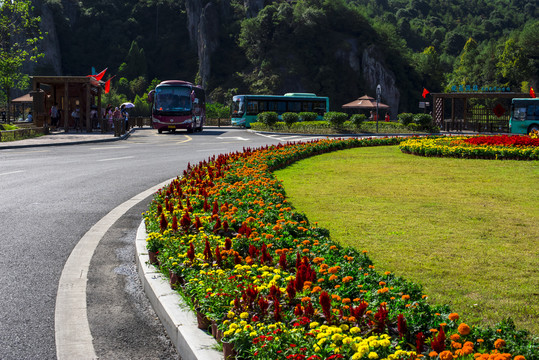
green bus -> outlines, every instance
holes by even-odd
[[[287,93],[284,95],[239,95],[233,96],[233,102],[231,118],[231,124],[248,128],[250,124],[257,121],[257,117],[259,113],[271,111],[278,113],[279,119],[284,112],[313,112],[318,114],[317,119],[321,120],[324,114],[329,111],[329,98],[317,96],[311,93]]]
[[[511,113],[509,124],[510,132],[517,134],[528,134],[534,130],[539,131],[539,98],[512,98]]]

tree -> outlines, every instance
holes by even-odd
[[[508,39],[504,45],[504,49],[498,59],[498,63],[496,65],[505,84],[514,87],[519,85],[524,79],[525,81],[528,74],[528,59],[523,50],[513,39]]]
[[[29,61],[37,62],[38,58],[44,56],[38,49],[37,45],[42,38],[41,32],[39,28],[40,18],[33,15],[33,7],[30,0],[12,0],[10,1],[0,1],[0,80],[1,96],[0,101],[7,101],[8,108],[7,112],[8,122],[10,118],[11,92],[14,89],[24,89],[28,83],[28,76],[22,72],[23,65]]]

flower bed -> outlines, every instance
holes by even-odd
[[[539,139],[528,136],[515,135],[511,136],[503,135],[496,135],[494,136],[471,136],[414,138],[408,139],[400,144],[401,151],[417,155],[426,156],[439,156],[448,157],[471,158],[498,159],[533,160],[539,160]]]
[[[313,224],[287,202],[282,184],[272,176],[272,171],[309,156],[352,147],[399,144],[403,138],[324,140],[315,142],[275,146],[215,157],[187,169],[182,176],[158,192],[144,216],[148,234],[147,247],[150,252],[157,252],[161,270],[178,278],[173,284],[197,311],[216,323],[212,333],[224,342],[233,344],[238,359],[412,359],[423,357],[442,359],[530,359],[539,357],[539,345],[529,339],[526,331],[516,331],[511,321],[505,321],[496,328],[469,327],[446,306],[428,305],[420,286],[387,272],[378,273],[365,252],[343,247],[330,239],[328,231]]]

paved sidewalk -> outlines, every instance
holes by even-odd
[[[88,133],[82,132],[72,132],[56,131],[49,134],[34,138],[27,139],[7,142],[0,142],[0,151],[4,149],[24,148],[46,146],[53,146],[88,143],[99,142],[104,142],[122,140],[128,137],[133,130],[119,137],[115,137],[113,133],[107,133],[103,134],[99,132]]]

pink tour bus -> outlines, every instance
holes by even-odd
[[[178,129],[185,129],[189,132],[202,131],[205,120],[205,93],[204,89],[189,82],[178,80],[168,80],[160,83],[148,95],[148,101],[152,103],[151,110],[152,127],[161,133],[165,130],[173,133]]]

